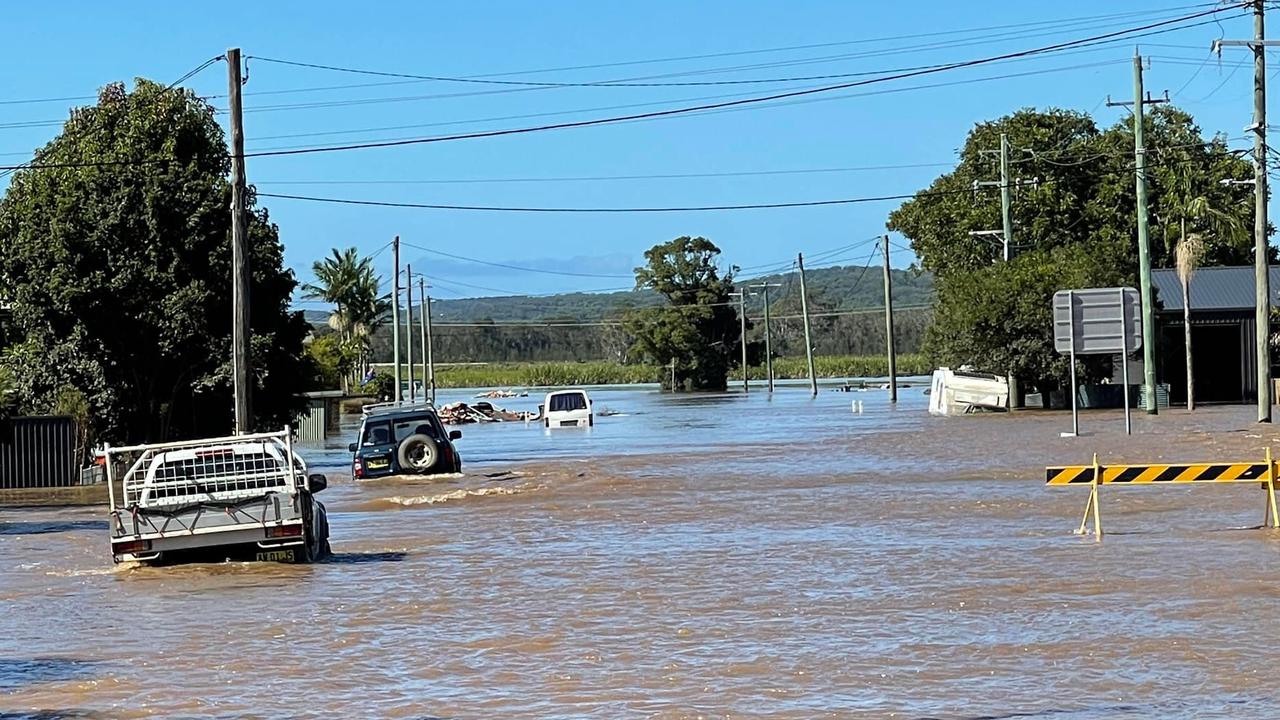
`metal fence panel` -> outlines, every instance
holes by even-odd
[[[297,438],[301,443],[323,443],[327,435],[326,408],[323,400],[319,401],[312,401],[298,422]]]
[[[0,489],[55,487],[65,487],[79,484],[79,475],[75,455],[76,435],[73,421],[70,417],[38,416],[34,417],[16,417],[0,422]]]

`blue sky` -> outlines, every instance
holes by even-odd
[[[924,1],[908,4],[862,2],[438,3],[271,2],[241,5],[237,15],[191,3],[17,3],[6,6],[3,101],[82,98],[108,82],[141,76],[167,83],[232,45],[248,55],[399,73],[528,81],[589,82],[651,78],[649,82],[699,82],[855,73],[967,60],[1090,36],[1202,11],[1206,3],[1083,0],[1070,4]],[[678,206],[800,201],[912,193],[946,170],[972,124],[1025,107],[1058,106],[1092,112],[1104,127],[1126,116],[1122,109],[1105,107],[1106,96],[1132,98],[1132,41],[815,96],[807,102],[761,104],[742,110],[488,139],[296,156],[250,158],[246,174],[261,192],[420,203],[538,206]],[[306,280],[311,262],[334,246],[376,251],[398,233],[406,243],[505,264],[605,277],[572,277],[491,267],[406,249],[402,256],[435,279],[440,297],[495,294],[480,287],[527,293],[621,287],[647,247],[680,235],[704,235],[721,246],[726,262],[752,268],[787,264],[797,251],[815,254],[877,236],[896,202],[799,209],[659,214],[511,214],[323,205],[283,199],[263,199],[280,226],[288,263]],[[724,95],[743,97],[840,82],[836,80],[729,86],[534,88],[382,78],[250,61],[245,100],[248,151],[468,132],[665,109]],[[1212,39],[1251,37],[1252,21],[1242,17],[1140,40],[1144,53],[1153,56],[1146,87],[1157,93],[1167,90],[1210,132],[1239,138],[1251,119],[1251,70],[1247,50],[1227,48],[1220,61],[1207,52]],[[18,163],[58,132],[58,122],[81,100],[0,104],[0,164]],[[226,93],[225,65],[217,64],[186,83],[202,95]],[[828,256],[829,262],[865,263],[870,243]],[[573,180],[587,178],[760,172],[714,177]],[[913,259],[908,251],[895,251],[893,265],[905,268]],[[607,68],[560,69],[623,62]],[[377,260],[389,272],[390,253]]]

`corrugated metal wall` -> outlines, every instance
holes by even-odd
[[[301,443],[323,443],[327,435],[326,403],[322,400],[312,400],[307,409],[298,421],[297,437]]]
[[[70,417],[40,416],[36,417],[16,417],[0,423],[0,488],[66,487],[79,484],[79,475],[75,456],[75,428]]]

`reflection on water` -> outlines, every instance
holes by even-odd
[[[1155,457],[1251,456],[1276,438],[1256,430],[1248,407],[1135,419],[1135,438],[1115,436],[1119,414],[1085,414],[1083,424],[1097,435],[1073,440],[1056,437],[1067,419],[1051,414],[931,419],[914,388],[892,409],[880,392],[859,393],[865,412],[853,413],[848,394],[787,389],[769,400],[764,394],[670,398],[644,390],[594,392],[597,402],[627,414],[601,418],[593,430],[548,432],[521,424],[464,426],[465,476],[351,483],[345,445],[306,451],[311,465],[329,473],[333,559],[311,566],[244,563],[112,568],[100,509],[0,510],[0,714],[83,712],[103,717],[529,717],[712,716],[970,718],[1270,717],[1274,704],[1272,612],[1280,593],[1273,577],[1280,532],[1227,529],[1258,524],[1264,506],[1256,486],[1103,490],[1103,524],[1118,533],[1101,543],[1072,535],[1086,493],[1042,487],[1042,464],[1137,452]],[[1206,433],[1210,426],[1242,429],[1240,433]]]

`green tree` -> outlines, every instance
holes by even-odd
[[[926,351],[934,362],[951,365],[970,364],[1002,372],[1011,367],[1016,377],[1048,390],[1067,380],[1067,364],[1053,351],[1049,311],[1052,294],[1061,289],[1137,284],[1137,258],[1132,130],[1127,119],[1103,131],[1084,113],[1053,109],[1045,111],[1023,110],[997,120],[978,124],[968,135],[958,165],[890,214],[889,228],[908,237],[924,268],[933,273],[938,292],[936,312],[926,338]],[[1219,179],[1245,177],[1251,172],[1249,164],[1232,153],[1220,139],[1206,140],[1188,114],[1165,104],[1146,117],[1149,205],[1155,230],[1151,250],[1153,267],[1173,266],[1173,243],[1160,242],[1161,233],[1189,215],[1187,197],[1207,196],[1216,218],[1201,214],[1205,223],[1222,221],[1217,212],[1245,226],[1252,212],[1248,189],[1218,184]],[[969,232],[1001,227],[999,196],[974,191],[974,182],[998,178],[998,168],[988,150],[998,147],[1001,133],[1006,133],[1015,150],[1011,165],[1015,179],[1038,181],[1016,187],[1013,205],[1014,258],[1008,265],[999,261],[999,247],[986,238]],[[1252,260],[1247,248],[1224,232],[1205,235],[1205,264],[1243,264]],[[1100,364],[1089,364],[1085,372],[1095,376],[1105,370]]]
[[[380,287],[381,283],[372,266],[372,257],[360,258],[355,247],[340,251],[334,247],[331,257],[313,263],[313,271],[316,281],[302,285],[304,298],[332,303],[335,307],[328,317],[328,325],[339,334],[340,340],[350,347],[345,352],[353,357],[353,361],[346,364],[346,373],[339,378],[344,389],[357,383],[368,361],[369,340],[373,332],[387,321],[390,310],[389,296],[383,296]]]
[[[316,369],[317,389],[330,389],[345,385],[358,361],[359,349],[349,341],[344,340],[335,333],[314,337],[305,347]]]
[[[636,286],[654,290],[668,301],[668,306],[633,310],[626,315],[625,327],[635,339],[634,351],[651,362],[674,367],[675,387],[671,386],[671,373],[664,373],[663,387],[675,390],[724,390],[727,384],[728,372],[739,352],[740,324],[730,296],[734,288],[732,270],[721,275],[716,263],[721,250],[706,238],[684,236],[653,247],[645,253],[647,265],[636,269]]]
[[[96,105],[74,110],[60,135],[36,153],[35,167],[16,172],[0,206],[0,280],[12,305],[11,335],[15,342],[0,361],[12,376],[19,405],[26,411],[50,411],[61,387],[75,387],[87,400],[92,433],[116,442],[222,435],[232,427],[230,347],[231,314],[228,152],[212,106],[190,93],[139,79],[131,93],[121,83],[105,86]],[[312,374],[301,347],[310,326],[287,306],[297,282],[283,266],[283,250],[266,210],[257,207],[251,192],[248,229],[255,426],[277,429],[295,418],[303,406],[298,394]]]

